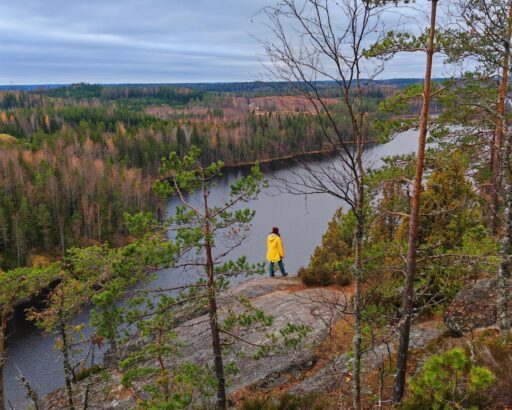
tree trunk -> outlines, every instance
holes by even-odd
[[[500,248],[500,264],[498,276],[498,293],[497,314],[498,324],[503,335],[507,335],[510,331],[511,322],[509,311],[509,291],[511,272],[511,266],[510,255],[512,251],[512,191],[510,169],[511,162],[509,157],[512,144],[512,137],[509,133],[506,141],[504,166],[499,168],[504,170],[505,182],[505,209],[504,214],[505,224],[503,236]],[[498,106],[498,112],[496,134],[496,140],[499,136],[503,137],[505,126],[504,120],[505,104],[508,82],[508,71],[510,64],[510,42],[512,38],[512,0],[509,4],[508,27],[508,36],[507,40],[504,44],[505,54],[503,62],[503,71]],[[494,215],[495,229],[498,210],[497,201]],[[500,152],[501,145],[495,144],[494,149]],[[496,201],[498,196],[498,190],[496,190]],[[495,174],[493,169],[493,184]]]
[[[205,210],[205,214],[204,218],[205,222],[204,227],[205,242],[206,260],[206,266],[208,278],[207,284],[208,298],[209,321],[210,325],[212,340],[212,348],[214,356],[214,365],[217,382],[217,409],[224,410],[227,408],[227,403],[225,379],[219,328],[218,322],[216,292],[215,276],[211,241],[210,237],[211,233],[209,217],[208,200],[208,193],[203,187],[203,197]]]
[[[512,242],[511,238],[512,232],[512,190],[510,176],[507,175],[505,189],[505,228],[500,248],[500,262],[498,278],[498,295],[497,314],[498,322],[503,336],[510,332],[509,298],[510,299],[509,291],[511,272],[511,263],[510,259],[512,251]]]
[[[68,351],[68,346],[66,332],[64,328],[65,324],[60,324],[60,333],[62,340],[62,345],[61,352],[63,355],[63,361],[65,377],[66,389],[68,398],[69,408],[71,410],[75,409],[73,398],[73,394],[72,385],[73,375],[70,363]]]
[[[362,310],[361,295],[362,291],[361,286],[363,265],[362,260],[362,248],[364,233],[364,184],[363,180],[364,176],[364,169],[362,160],[363,148],[363,135],[358,133],[356,139],[356,150],[355,154],[356,170],[355,169],[356,179],[355,210],[357,223],[355,235],[354,276],[355,287],[354,292],[354,330],[353,347],[354,351],[353,368],[353,404],[354,410],[361,410],[361,376],[360,376],[362,349]]]
[[[14,229],[13,229],[15,237],[16,242],[17,260],[18,266],[22,266],[21,259],[21,251],[20,234],[19,221],[19,217],[16,213],[11,221],[13,221]]]
[[[4,387],[4,383],[3,372],[6,358],[5,353],[5,339],[7,327],[7,315],[4,306],[4,310],[1,317],[0,340],[0,410],[5,410]]]
[[[354,277],[355,286],[354,295],[354,329],[353,348],[354,352],[353,359],[353,404],[354,410],[361,410],[361,383],[360,379],[361,357],[362,335],[362,317],[361,294],[362,260],[362,247],[364,224],[362,217],[362,204],[357,203],[357,224],[355,236],[355,246]]]
[[[0,410],[5,410],[4,385],[3,372],[5,365],[6,360],[5,347],[5,340],[7,333],[7,329],[8,319],[11,309],[14,304],[19,290],[21,286],[22,281],[19,281],[9,300],[2,306],[0,321]]]
[[[65,375],[66,390],[68,398],[69,410],[75,410],[75,405],[74,405],[72,384],[74,379],[74,374],[73,370],[71,366],[69,355],[69,349],[67,337],[65,320],[63,316],[64,302],[64,290],[61,289],[60,306],[60,314],[58,328],[59,333],[62,340],[61,351],[63,358],[64,373]]]
[[[426,52],[427,56],[423,95],[423,103],[421,117],[418,149],[409,225],[408,248],[406,274],[406,283],[403,298],[403,312],[399,340],[399,347],[397,353],[397,369],[394,386],[393,395],[393,403],[399,403],[402,399],[405,387],[411,322],[412,321],[414,286],[414,282],[416,270],[416,259],[419,223],[420,203],[420,195],[422,187],[422,179],[424,167],[425,149],[427,132],[430,98],[432,63],[434,51],[434,43],[437,5],[438,0],[432,0],[431,5],[431,17],[428,46]]]
[[[504,122],[505,104],[508,85],[508,74],[510,63],[510,41],[512,37],[512,1],[509,1],[509,7],[507,37],[503,44],[504,50],[502,68],[502,75],[498,99],[496,125],[495,134],[492,149],[492,170],[491,193],[491,198],[490,227],[493,234],[496,234],[497,226],[497,220],[499,208],[500,177],[501,165],[501,153],[503,141],[504,129]]]
[[[511,272],[511,264],[510,255],[512,252],[512,191],[510,169],[511,162],[509,157],[512,144],[512,136],[509,134],[506,141],[504,166],[499,169],[504,170],[505,182],[505,208],[504,215],[505,223],[503,236],[500,248],[500,263],[498,275],[498,290],[497,313],[497,320],[503,335],[507,335],[510,331],[511,321],[509,311],[509,304],[510,296],[509,291]],[[504,122],[505,102],[508,83],[508,69],[510,65],[510,41],[512,38],[512,0],[509,4],[508,27],[508,38],[504,45],[505,53],[503,64],[503,75],[500,90],[498,105],[496,137],[504,135],[505,126]],[[496,218],[498,209],[496,206],[494,215]],[[493,168],[493,179],[495,177]],[[495,145],[494,149],[499,148]]]

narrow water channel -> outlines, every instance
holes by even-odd
[[[306,265],[314,249],[318,245],[325,230],[336,209],[343,205],[340,200],[325,194],[318,194],[305,197],[280,192],[272,185],[272,177],[285,178],[300,170],[297,166],[283,167],[276,164],[266,172],[271,186],[265,189],[256,200],[247,205],[256,211],[251,237],[232,256],[246,255],[250,262],[260,262],[265,259],[266,247],[266,237],[273,226],[279,226],[286,252],[285,264],[288,272],[295,274],[300,267]],[[64,379],[60,356],[54,348],[54,341],[52,337],[46,337],[30,323],[24,321],[23,312],[19,311],[9,323],[9,335],[7,343],[7,360],[4,372],[6,398],[13,408],[23,408],[23,404],[26,400],[24,390],[16,380],[21,371],[31,384],[42,396],[63,385]],[[386,144],[369,147],[365,154],[365,161],[375,166],[381,164],[380,158],[391,155],[413,152],[417,146],[417,132],[410,131],[400,134],[392,141]],[[213,203],[222,203],[229,193],[229,184],[244,172],[240,170],[227,172],[220,178],[211,193]],[[187,282],[187,273],[170,270],[164,270],[159,273],[156,284],[163,286]],[[76,321],[81,322],[88,322],[88,312],[84,312]],[[168,203],[168,211],[172,212],[177,203],[174,199]],[[333,160],[327,159],[312,165],[319,166]]]

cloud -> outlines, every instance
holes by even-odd
[[[256,79],[264,70],[260,61],[262,49],[255,37],[268,36],[260,16],[253,17],[260,9],[277,0],[73,0],[24,0],[3,3],[0,19],[0,84],[28,84],[86,82],[118,83],[131,82],[174,82],[249,81]],[[419,61],[415,65],[393,64],[387,76],[420,77],[422,68],[421,60],[419,56],[406,61]]]

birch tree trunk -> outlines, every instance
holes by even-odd
[[[364,188],[364,170],[362,156],[365,136],[372,128],[365,98],[374,80],[383,70],[383,61],[371,68],[363,45],[375,41],[375,33],[381,31],[380,16],[388,2],[341,0],[336,2],[312,0],[281,0],[278,6],[264,8],[275,36],[275,41],[269,42],[263,41],[264,47],[274,69],[270,71],[275,77],[287,82],[291,87],[308,100],[319,121],[321,135],[336,154],[339,161],[336,167],[319,167],[314,171],[305,161],[300,163],[305,172],[301,175],[296,174],[286,181],[282,180],[284,189],[295,194],[305,195],[323,192],[342,200],[349,207],[357,220],[353,234],[354,242],[354,262],[351,268],[355,287],[353,300],[354,324],[352,373],[352,408],[359,410],[361,406],[361,379],[362,331],[364,318],[363,277],[363,253],[364,229],[366,224]],[[341,126],[338,115],[326,102],[317,80],[325,77],[332,81],[339,90],[340,102],[346,109],[349,126],[348,131]],[[349,142],[347,137],[355,138]],[[343,23],[339,27],[340,17]]]
[[[363,270],[362,252],[362,248],[364,236],[365,219],[364,210],[364,168],[362,159],[364,143],[364,137],[362,134],[363,124],[354,126],[356,131],[355,172],[355,180],[356,186],[354,206],[357,223],[355,232],[354,273],[354,280],[355,284],[354,295],[354,334],[353,347],[354,351],[353,374],[353,406],[355,410],[361,410],[361,379],[360,374],[362,350],[362,325],[363,319],[362,290],[361,286]],[[362,95],[359,80],[359,71],[358,69],[357,84],[358,95]]]
[[[423,101],[420,124],[419,143],[418,148],[414,183],[409,224],[408,248],[406,274],[406,281],[403,298],[403,307],[402,320],[399,337],[399,347],[397,353],[397,368],[393,392],[393,403],[399,403],[402,399],[404,395],[408,356],[410,333],[413,309],[414,287],[414,282],[416,271],[416,258],[418,242],[418,234],[420,210],[420,197],[422,186],[422,179],[424,167],[426,139],[427,133],[431,86],[432,60],[433,60],[435,31],[437,6],[438,0],[431,0],[431,16],[428,45],[426,52],[427,56],[423,95]]]
[[[354,280],[355,287],[354,292],[354,329],[353,348],[354,352],[353,359],[353,406],[355,410],[361,410],[361,382],[360,378],[361,360],[362,332],[362,316],[363,312],[361,300],[362,288],[361,290],[362,272],[363,265],[362,262],[362,246],[364,231],[363,209],[362,202],[363,198],[361,192],[358,192],[358,196],[356,207],[357,217],[357,223],[355,235],[355,241]],[[363,190],[358,188],[359,191]]]

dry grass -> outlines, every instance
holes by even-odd
[[[46,255],[42,255],[39,254],[35,255],[30,256],[32,268],[33,267],[44,267],[48,266],[51,262],[51,259]]]
[[[345,353],[352,349],[352,342],[354,334],[353,323],[353,316],[347,316],[336,323],[333,327],[330,336],[325,339],[319,346],[316,351],[319,361],[326,361]]]
[[[301,291],[307,288],[302,282],[300,282],[292,284],[284,289],[282,290],[285,292],[289,293],[293,293]]]
[[[17,139],[14,137],[10,135],[4,133],[0,133],[0,143],[17,143]]]

